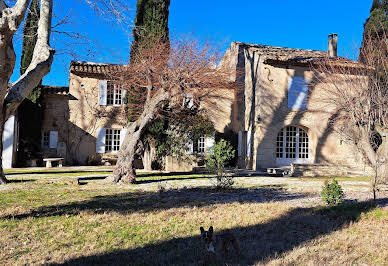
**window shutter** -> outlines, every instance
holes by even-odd
[[[105,80],[99,80],[99,105],[106,106],[107,104],[107,81]]]
[[[127,128],[122,128],[120,132],[120,147],[121,147],[124,141],[125,136],[127,131]]]
[[[96,153],[105,153],[105,141],[106,129],[104,128],[98,128],[97,131],[96,148]]]
[[[214,145],[215,139],[214,135],[210,137],[207,137],[206,140],[206,153],[210,153],[214,152],[212,150]]]
[[[252,137],[252,131],[248,131],[247,134],[247,140],[246,155],[247,157],[251,157],[251,153]]]
[[[121,90],[122,94],[122,105],[125,105],[125,101],[126,93],[127,91],[124,89]]]
[[[194,141],[190,140],[186,143],[186,154],[193,154],[193,142]]]
[[[238,156],[241,156],[242,154],[242,139],[243,133],[244,132],[240,131],[238,133]]]
[[[308,83],[305,78],[301,77],[292,77],[294,78],[290,78],[289,82],[288,99],[288,106],[289,108],[298,109],[307,109],[308,93]]]
[[[58,140],[58,131],[50,131],[49,144],[49,148],[57,148]]]

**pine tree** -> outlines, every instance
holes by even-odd
[[[29,159],[37,158],[37,154],[40,150],[41,136],[41,130],[43,114],[44,111],[42,94],[40,85],[37,88],[33,89],[29,95],[25,98],[18,108],[19,120],[19,146],[18,161],[23,162]],[[20,66],[20,73],[23,74],[31,63],[34,49],[37,39],[37,32],[40,13],[39,0],[32,0],[29,9],[23,32],[23,37],[22,54]]]
[[[134,39],[131,48],[131,58],[141,46],[150,44],[149,41],[151,39],[157,39],[167,43],[169,43],[169,34],[168,21],[170,0],[137,0],[137,11],[135,21],[135,26],[133,30],[133,35]]]

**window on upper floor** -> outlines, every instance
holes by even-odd
[[[288,107],[294,109],[307,109],[308,99],[308,84],[307,80],[303,77],[293,77],[289,79],[288,96]]]
[[[99,100],[99,105],[106,106],[121,106],[124,104],[125,92],[121,87],[115,84],[111,81],[101,80],[99,80],[99,95],[98,102]]]
[[[108,81],[107,84],[107,105],[110,106],[119,106],[123,104],[123,93],[121,89],[116,85],[113,83]]]

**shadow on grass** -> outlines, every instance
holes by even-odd
[[[144,212],[144,213],[157,210],[164,210],[172,208],[187,207],[200,207],[215,204],[238,202],[252,202],[285,201],[305,197],[309,194],[295,193],[291,193],[280,188],[266,187],[264,188],[253,188],[255,189],[240,188],[225,190],[218,190],[211,188],[197,188],[174,190],[168,190],[164,192],[146,192],[142,191],[103,196],[96,196],[89,200],[76,202],[72,202],[60,205],[46,206],[35,209],[23,214],[5,216],[0,218],[5,219],[22,219],[30,217],[46,217],[66,215],[76,215],[85,210],[91,211],[95,213],[116,212],[121,213]]]
[[[37,180],[35,179],[7,179],[7,183],[22,183],[33,182]]]
[[[291,210],[282,216],[266,223],[262,223],[246,227],[238,227],[227,230],[236,235],[240,242],[241,250],[241,254],[238,260],[230,256],[222,263],[245,265],[252,265],[260,262],[265,264],[269,260],[295,248],[309,241],[342,229],[352,222],[358,220],[363,212],[366,212],[375,207],[374,203],[368,202],[349,204],[337,207],[314,208],[296,208]],[[198,228],[198,236],[175,238],[154,244],[147,245],[139,248],[118,250],[101,254],[79,257],[66,261],[61,265],[92,265],[96,264],[111,265],[209,265],[208,256],[200,237]],[[216,227],[216,233],[223,233],[227,231],[217,232]]]
[[[67,170],[59,171],[61,170],[56,171],[52,171],[48,170],[47,171],[41,170],[39,171],[23,171],[17,172],[5,173],[6,176],[19,175],[29,175],[34,174],[39,175],[58,174],[62,174],[81,173],[85,173],[85,175],[89,173],[94,173],[99,174],[97,173],[102,173],[113,172],[111,171],[106,171],[82,170]]]
[[[146,184],[158,182],[169,181],[180,181],[180,180],[184,181],[191,180],[206,179],[210,177],[211,176],[188,176],[186,172],[186,176],[184,177],[179,177],[173,178],[175,177],[167,178],[156,178],[157,177],[163,177],[159,175],[148,175],[146,176],[144,180],[143,177],[144,176],[138,176],[136,180],[136,184]],[[150,177],[154,176],[155,178],[155,179],[146,179],[149,177]]]

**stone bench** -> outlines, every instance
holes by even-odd
[[[52,162],[58,162],[58,167],[62,167],[63,166],[63,162],[64,158],[44,158],[43,161],[46,162],[46,168],[51,168],[52,166]]]

